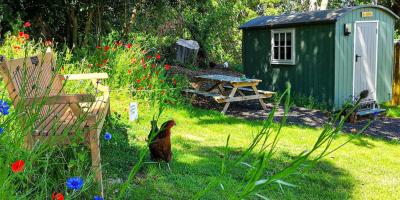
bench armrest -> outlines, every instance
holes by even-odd
[[[87,74],[69,74],[63,75],[60,77],[64,80],[84,80],[101,79],[106,79],[108,78],[108,74],[106,73],[89,73]]]
[[[55,96],[43,97],[27,98],[26,101],[27,104],[31,104],[35,102],[40,103],[44,103],[45,105],[62,104],[76,104],[84,102],[94,102],[96,99],[94,95],[88,94],[76,94],[74,95],[63,95]]]

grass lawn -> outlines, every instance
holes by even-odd
[[[261,121],[250,121],[223,116],[219,112],[204,110],[187,106],[169,107],[164,114],[161,121],[165,121],[171,118],[175,119],[178,125],[172,129],[172,137],[173,159],[170,164],[172,171],[169,171],[165,164],[144,164],[130,188],[130,199],[188,199],[198,191],[203,190],[213,176],[218,175],[223,153],[223,149],[227,136],[231,133],[230,152],[230,158],[239,155],[251,141],[252,137],[261,127]],[[296,175],[284,180],[299,187],[285,187],[281,188],[277,185],[265,189],[261,194],[271,199],[395,199],[400,197],[400,144],[364,136],[357,136],[353,141],[321,161],[316,167],[302,175]],[[127,178],[129,171],[137,160],[138,150],[144,146],[150,126],[151,115],[144,103],[139,106],[140,117],[138,121],[131,123],[127,122],[129,100],[126,95],[114,93],[112,97],[111,110],[122,116],[114,115],[104,129],[113,134],[113,139],[107,142],[102,141],[102,153],[107,197],[112,198],[118,191],[114,188]],[[284,128],[277,152],[271,164],[271,171],[285,167],[290,160],[300,152],[311,148],[321,130],[294,126]],[[221,199],[221,193],[228,192],[240,182],[239,174],[245,170],[234,169],[230,176],[226,177],[224,181],[225,191],[218,187],[214,189],[206,195],[205,199]],[[337,138],[336,145],[346,141],[350,136],[346,134],[342,134]],[[145,158],[149,162],[149,155]]]
[[[386,109],[387,109],[387,116],[396,118],[400,118],[400,106],[395,106],[387,105],[382,106]]]

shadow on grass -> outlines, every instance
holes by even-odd
[[[362,147],[370,148],[370,149],[375,147],[375,145],[367,140],[367,139],[359,135],[355,136],[354,136],[351,142],[352,143],[355,145]]]
[[[218,177],[221,168],[221,162],[224,155],[224,147],[206,147],[197,142],[184,140],[186,139],[179,137],[174,139],[178,146],[174,151],[174,160],[170,163],[172,171],[168,170],[164,163],[160,165],[144,165],[142,172],[144,175],[136,179],[135,184],[130,192],[131,199],[189,199],[199,191],[203,190],[214,177]],[[320,162],[311,170],[301,175],[295,175],[284,180],[292,184],[298,185],[294,188],[285,186],[281,189],[278,184],[273,184],[262,189],[260,193],[271,199],[350,199],[354,181],[349,173],[324,160]],[[224,189],[220,186],[211,189],[202,199],[224,199],[228,194],[232,194],[239,187],[243,185],[241,182],[246,172],[247,167],[243,165],[238,165],[229,170],[231,172],[219,181]],[[270,162],[270,168],[266,173],[275,173],[285,167],[295,157],[285,152],[277,154]],[[242,154],[244,150],[239,148],[229,148],[229,154],[228,163],[232,163],[236,159]],[[249,199],[258,199],[253,194]],[[187,145],[179,145],[183,143]]]
[[[343,134],[350,138],[354,139],[350,142],[356,145],[362,147],[370,148],[374,148],[376,146],[370,141],[381,141],[387,144],[392,145],[396,145],[400,144],[398,139],[396,139],[398,134],[395,130],[398,130],[399,122],[396,121],[396,119],[384,119],[386,120],[372,122],[371,126],[368,128],[367,132],[359,135],[354,135],[350,133],[352,128],[353,129],[359,130],[367,124],[367,121],[363,121],[355,124],[346,123],[344,129],[342,130]],[[198,119],[197,124],[201,125],[220,124],[246,124],[251,125],[260,124],[262,120],[258,119],[248,120],[244,120],[240,118],[236,118],[235,116],[223,115],[217,111],[211,110],[205,110],[207,109],[191,106],[182,106],[181,109],[185,110],[188,116]],[[295,117],[289,115],[286,127],[299,128],[299,129],[322,130],[323,120],[328,120],[328,118],[319,118],[321,126],[310,126],[303,123],[294,123],[293,118]],[[295,116],[307,121],[306,115],[307,117],[308,113],[301,114],[297,113]],[[279,117],[275,117],[275,121],[278,122],[283,118],[278,116]],[[389,129],[385,131],[381,131],[385,129]],[[368,132],[370,131],[374,133]]]
[[[390,140],[396,140],[400,141],[400,132],[398,131],[400,128],[400,106],[394,106],[392,107],[386,107],[388,110],[388,117],[381,117],[374,121],[372,123],[365,132],[365,135],[373,136],[375,138],[380,138],[387,141]],[[297,126],[317,129],[322,127],[324,123],[329,120],[329,114],[321,111],[299,107],[291,107],[288,115],[287,124]],[[267,104],[267,111],[260,109],[258,102],[252,101],[248,101],[244,102],[235,102],[231,104],[228,110],[227,115],[245,119],[256,120],[265,120],[273,106],[272,104]],[[216,114],[222,110],[222,104],[218,104],[213,100],[208,98],[198,97],[194,102],[193,106],[200,110],[203,109],[212,110]],[[354,124],[346,122],[342,132],[351,133],[353,129],[360,130],[368,123],[367,119]],[[280,121],[283,115],[282,105],[280,106],[274,117],[274,121]],[[204,124],[225,123],[216,118],[213,120],[204,120]],[[208,116],[201,112],[193,112],[195,116]],[[231,123],[235,121],[228,121]]]
[[[103,170],[103,178],[105,189],[106,197],[112,196],[118,192],[118,188],[123,181],[125,181],[132,167],[137,159],[138,154],[138,148],[129,144],[128,131],[129,126],[122,120],[119,114],[114,113],[110,116],[107,116],[105,124],[100,137],[101,145],[102,168]],[[104,132],[108,132],[112,134],[112,139],[107,142],[104,138]]]
[[[170,164],[171,170],[170,172],[165,163],[157,164],[144,164],[128,190],[129,199],[189,199],[197,192],[203,190],[214,177],[218,177],[224,152],[224,146],[209,146],[200,141],[184,138],[180,136],[173,136],[173,159]],[[298,186],[294,188],[285,187],[281,189],[276,183],[266,188],[261,193],[271,199],[347,199],[351,197],[354,180],[346,171],[335,166],[329,161],[323,160],[311,170],[301,175],[296,175],[284,180]],[[121,183],[125,181],[138,156],[140,147],[136,145],[129,145],[127,125],[115,114],[108,118],[104,130],[112,133],[113,137],[110,141],[102,140],[102,159],[106,192],[106,197],[111,199],[118,194]],[[245,165],[239,165],[231,169],[229,174],[221,180],[224,190],[219,187],[214,188],[207,193],[204,199],[220,199],[231,193],[240,185],[246,169]],[[270,163],[270,170],[266,173],[274,173],[284,168],[295,157],[286,152],[279,152]],[[232,162],[242,154],[245,149],[239,148],[229,148],[228,163]],[[254,195],[249,199],[257,199]],[[149,161],[148,155],[144,161]],[[243,121],[241,123],[255,123]]]

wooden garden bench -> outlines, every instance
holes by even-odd
[[[92,164],[95,174],[95,179],[100,185],[101,192],[103,196],[103,188],[99,136],[105,120],[105,116],[109,113],[109,88],[100,84],[99,80],[108,78],[108,74],[102,73],[61,75],[57,74],[55,60],[52,52],[48,50],[45,54],[26,58],[6,60],[4,56],[0,58],[0,72],[7,87],[7,89],[14,106],[23,106],[25,113],[21,116],[29,118],[22,120],[23,128],[32,133],[27,135],[24,143],[26,148],[31,149],[35,146],[38,141],[47,142],[53,145],[67,145],[74,141],[87,144],[91,151]],[[71,81],[73,80],[91,80],[95,88],[98,95],[86,94],[80,94],[68,95],[64,90],[65,81]],[[32,124],[25,124],[29,120],[35,122]],[[31,108],[38,105],[42,105],[37,109]]]

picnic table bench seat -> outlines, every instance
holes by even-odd
[[[208,92],[201,91],[192,89],[184,89],[183,91],[186,93],[190,93],[200,95],[207,97],[211,97],[214,98],[215,101],[219,102],[223,102],[226,97],[222,95],[216,93]]]
[[[95,173],[95,180],[99,183],[102,196],[103,196],[103,185],[100,150],[100,143],[99,138],[106,116],[109,112],[110,104],[110,91],[108,87],[101,84],[99,79],[105,79],[109,76],[104,73],[80,74],[59,75],[56,71],[56,64],[54,56],[50,49],[45,54],[24,58],[7,60],[4,56],[0,56],[0,72],[6,87],[15,108],[19,107],[26,108],[21,116],[21,125],[32,134],[26,134],[24,145],[27,149],[32,149],[38,141],[46,142],[52,145],[67,145],[73,142],[85,143],[90,148],[92,161],[92,167]],[[65,81],[90,80],[96,90],[96,94],[68,94],[64,91]],[[31,120],[34,124],[26,124]]]
[[[265,95],[269,97],[267,98],[271,97],[277,93],[269,91],[263,90],[259,90],[258,88],[258,92],[261,94],[264,94]],[[253,92],[253,89],[249,88],[239,87],[238,90],[249,92]],[[233,87],[231,86],[226,85],[225,87],[224,85],[224,88],[229,89],[233,89]]]
[[[192,85],[194,89],[186,89],[182,92],[190,93],[192,94],[191,103],[197,95],[200,95],[213,98],[219,103],[225,103],[222,113],[226,112],[231,102],[237,102],[251,100],[259,100],[262,107],[265,111],[267,109],[263,99],[267,98],[271,98],[275,93],[274,92],[259,90],[257,89],[257,85],[262,81],[258,79],[253,79],[237,77],[230,76],[214,74],[210,75],[201,75],[195,77],[196,81]],[[206,89],[202,88],[206,82],[212,82],[213,86]],[[255,93],[252,95],[246,95],[241,91],[251,91]],[[235,96],[237,91],[241,96]],[[231,89],[230,93],[224,89]]]

